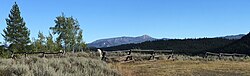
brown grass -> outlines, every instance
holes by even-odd
[[[66,53],[66,55],[46,55],[45,58],[41,58],[37,55],[30,55],[26,58],[21,55],[15,59],[0,59],[0,76],[58,76],[120,76],[120,74],[124,76],[246,76],[250,75],[250,57],[245,58],[241,57],[238,57],[234,59],[230,57],[226,57],[222,59],[218,59],[215,55],[205,59],[201,57],[197,56],[192,56],[178,55],[174,56],[174,61],[171,59],[167,59],[169,55],[160,55],[158,59],[149,61],[147,60],[150,55],[142,54],[133,54],[133,60],[125,62],[124,61],[126,57],[124,53],[114,53],[108,54],[108,61],[107,59],[108,64],[100,59],[97,53],[91,52],[82,52],[78,53]]]
[[[117,63],[112,63],[112,68],[117,70],[124,76],[249,76],[250,74],[250,62],[248,61],[204,61],[195,61],[189,60],[183,61],[177,60],[179,61],[163,60],[158,60],[156,61],[139,61],[135,62]]]

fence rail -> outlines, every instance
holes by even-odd
[[[137,53],[150,54],[148,61],[149,60],[154,59],[159,56],[155,55],[158,54],[171,54],[168,58],[168,59],[173,58],[173,54],[174,56],[173,51],[174,50],[147,50],[135,49],[131,49],[129,50],[125,50],[115,51],[111,51],[114,52],[124,52],[128,54],[124,57],[126,57],[125,61],[132,60],[133,60],[133,56],[132,53]],[[105,61],[107,59],[106,54],[107,53],[111,53],[111,52],[105,51],[98,49],[98,51],[100,54],[101,59]]]
[[[236,55],[237,56],[246,57],[247,55],[246,54],[242,54],[232,53],[218,53],[206,52],[205,54],[205,58],[207,58],[209,54],[210,55],[218,56],[220,60],[223,56],[232,56],[234,59]]]
[[[28,56],[26,55],[35,54],[42,54],[42,57],[45,57],[46,53],[47,55],[50,54],[62,54],[66,53],[61,51],[59,52],[12,52],[11,57],[11,58],[15,58],[17,54],[24,54],[25,56],[26,57]]]

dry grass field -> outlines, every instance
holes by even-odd
[[[165,60],[157,60],[155,61],[139,61],[133,62],[119,63],[115,63],[109,64],[113,67],[112,68],[117,70],[124,76],[250,76],[250,62],[248,61],[196,61],[188,60],[184,61],[178,60],[179,61]]]
[[[95,55],[90,53],[77,53],[71,54],[73,53],[67,53],[66,55],[62,56],[53,55],[49,55],[44,58],[41,58],[37,55],[32,55],[25,58],[24,56],[19,56],[18,58],[14,59],[7,59],[1,58],[0,61],[0,76],[120,76],[120,74],[109,67],[106,62],[102,61],[99,59],[97,59]]]
[[[84,52],[80,52],[78,53],[67,53],[63,56],[59,55],[48,55],[44,58],[40,58],[39,55],[29,55],[26,59],[24,56],[20,56],[15,59],[0,59],[0,76],[121,76],[119,75],[126,76],[250,76],[250,59],[248,56],[247,58],[237,57],[233,59],[232,57],[225,57],[222,59],[218,59],[215,55],[205,59],[199,56],[176,55],[174,59],[167,59],[168,55],[161,55],[158,59],[154,60],[147,60],[149,55],[141,54],[134,54],[134,59],[130,61],[124,61],[125,57],[123,53],[110,53],[108,57],[109,58],[107,62],[101,61],[97,53],[89,52],[88,53]]]

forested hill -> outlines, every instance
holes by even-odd
[[[213,52],[219,52],[234,53],[239,53],[246,54],[250,54],[250,33],[248,33],[248,34],[244,36],[240,39],[223,47],[222,47],[215,49],[209,51]]]
[[[152,41],[157,39],[152,37],[151,37],[147,35],[141,35],[143,36],[133,37],[127,37],[123,36],[125,37],[120,37],[110,38],[97,40],[93,42],[88,44],[87,46],[90,47],[94,47],[98,48],[109,47],[116,46],[124,44],[137,43],[139,43],[147,41]]]
[[[170,49],[174,50],[175,53],[189,54],[196,55],[194,54],[199,54],[203,53],[209,49],[212,49],[222,47],[231,43],[237,40],[232,40],[220,38],[201,38],[199,39],[175,39],[165,40],[147,41],[142,43],[134,44],[128,44],[117,46],[105,48],[102,48],[102,49],[107,51],[116,50],[125,50],[137,48],[138,49],[148,49],[161,50]]]

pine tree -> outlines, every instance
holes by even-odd
[[[49,52],[52,52],[57,51],[57,47],[56,43],[54,43],[52,34],[50,33],[48,37],[46,37],[46,41],[47,39],[46,43],[46,47]]]
[[[26,26],[25,27],[25,23],[23,19],[20,15],[20,11],[18,6],[16,2],[15,3],[14,5],[13,5],[9,15],[9,20],[7,17],[6,20],[7,25],[6,29],[3,30],[4,34],[1,35],[4,37],[4,38],[6,42],[10,43],[9,49],[11,49],[13,51],[17,51],[21,52],[26,51],[28,43],[30,43],[30,37],[29,39],[30,32]]]
[[[82,39],[83,36],[82,35],[83,31],[81,30],[79,30],[76,41],[77,43],[76,42],[77,47],[76,47],[78,51],[84,51],[82,50],[86,49],[86,45],[84,41]]]
[[[45,36],[43,35],[44,34],[39,31],[38,36],[38,40],[37,38],[33,44],[34,50],[34,51],[39,52],[45,51]]]
[[[63,49],[62,42],[62,40],[58,38],[57,37],[55,42],[56,46],[55,50],[56,49],[55,51],[59,51]]]

